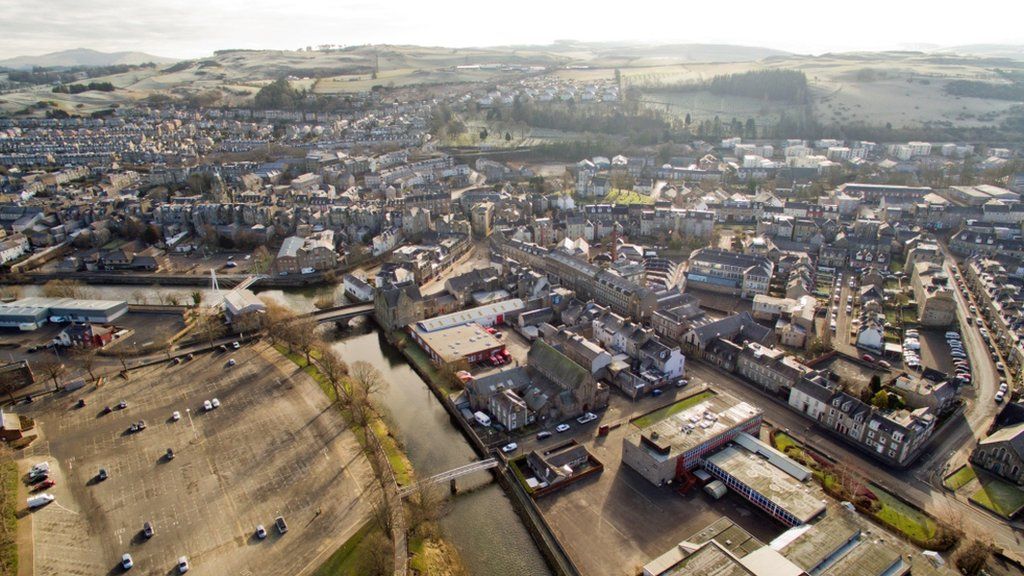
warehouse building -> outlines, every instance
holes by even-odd
[[[128,310],[127,301],[103,300],[86,300],[66,298],[31,297],[0,305],[0,327],[17,328],[24,330],[36,330],[48,321],[107,324],[125,314]]]
[[[690,471],[701,466],[704,458],[745,432],[757,436],[762,420],[762,410],[725,393],[706,390],[683,399],[674,404],[639,417],[630,423],[631,429],[623,439],[622,462],[656,485],[689,478]]]

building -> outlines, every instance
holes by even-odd
[[[251,290],[245,289],[238,290],[237,288],[224,293],[224,304],[225,314],[235,332],[252,331],[262,327],[262,319],[267,307]]]
[[[377,289],[374,294],[374,313],[377,323],[386,331],[393,331],[402,329],[416,322],[425,318],[425,309],[424,300],[417,285],[411,282],[407,282],[387,288]]]
[[[489,398],[487,408],[492,417],[492,421],[501,424],[507,431],[513,431],[532,424],[534,420],[534,415],[522,397],[515,391],[511,389],[504,389]]]
[[[513,321],[519,313],[525,310],[525,302],[521,299],[515,298],[438,316],[418,321],[414,329],[424,332],[432,332],[448,328],[472,323],[486,327]]]
[[[729,446],[705,460],[704,469],[720,480],[730,489],[739,494],[772,517],[788,526],[796,526],[805,524],[825,512],[825,502],[810,488],[803,484],[810,476],[810,472],[771,448],[763,447],[771,452],[765,454],[751,452],[740,446]],[[794,469],[803,479],[799,480],[786,469]]]
[[[470,212],[470,220],[472,229],[475,236],[482,238],[486,238],[491,235],[493,228],[495,205],[491,202],[482,202],[473,206]]]
[[[837,381],[820,372],[813,372],[806,375],[791,389],[788,402],[791,407],[809,419],[834,432],[848,442],[884,462],[902,467],[908,466],[915,460],[934,431],[936,421],[935,414],[926,407],[911,410],[887,410],[879,409],[842,390]]]
[[[971,454],[971,462],[980,467],[1024,487],[1024,423],[1019,423],[1001,429],[981,440]]]
[[[559,351],[539,338],[532,345],[528,354],[527,364],[535,383],[540,383],[555,391],[550,400],[539,415],[542,421],[578,416],[586,411],[596,410],[607,406],[610,393],[607,385],[598,381],[586,370]]]
[[[532,473],[537,484],[536,488],[541,489],[556,488],[574,478],[579,472],[591,460],[591,456],[584,446],[574,441],[570,441],[540,452],[534,449],[527,455],[526,464]]]
[[[85,349],[94,348],[100,348],[108,344],[113,340],[115,329],[111,326],[105,326],[88,323],[81,324],[72,324],[60,332],[54,340],[62,346]]]
[[[476,323],[460,324],[434,330],[425,330],[421,328],[422,321],[411,325],[410,333],[414,339],[428,355],[434,363],[440,366],[463,367],[485,360],[496,352],[504,350],[504,344]]]
[[[955,298],[953,285],[945,271],[941,266],[928,262],[917,262],[911,272],[911,282],[918,310],[917,319],[919,324],[924,327],[945,327],[954,324],[957,320],[957,306]]]
[[[23,436],[20,418],[17,414],[6,412],[0,409],[0,440],[9,442],[20,439]]]
[[[273,264],[273,271],[280,275],[297,274],[336,269],[338,262],[338,256],[334,246],[334,235],[332,230],[325,230],[304,238],[294,236],[286,238],[280,248]]]
[[[796,358],[780,350],[752,342],[747,344],[737,358],[736,367],[737,373],[766,390],[787,398],[794,385],[812,369],[799,362]]]
[[[633,420],[623,440],[622,461],[650,482],[659,485],[683,479],[691,471],[703,465],[705,457],[736,438],[742,431],[757,435],[762,421],[762,411],[725,393],[705,390],[683,399],[670,408],[662,408]]]
[[[767,257],[730,252],[715,248],[703,248],[695,251],[690,255],[686,277],[687,287],[735,295],[745,298],[752,298],[758,294],[767,294],[769,286],[774,270],[774,265]]]
[[[59,322],[74,322],[108,324],[128,312],[128,305],[126,301],[104,300],[86,300],[66,298],[31,297],[0,305],[0,327],[16,327],[22,330],[35,330],[48,321]]]

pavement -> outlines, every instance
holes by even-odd
[[[366,491],[379,489],[371,469],[356,440],[316,384],[305,373],[266,345],[254,344],[232,352],[239,364],[226,368],[226,354],[203,354],[177,367],[161,364],[131,371],[129,380],[113,379],[98,389],[47,396],[18,411],[35,417],[41,437],[18,457],[23,470],[44,459],[50,462],[57,485],[49,491],[57,497],[55,503],[30,514],[36,575],[89,575],[118,573],[121,554],[131,552],[136,565],[133,574],[171,574],[180,555],[188,556],[194,574],[309,574],[371,516]],[[273,529],[274,517],[283,514],[289,525],[288,534],[278,535]],[[139,533],[145,521],[153,522],[157,533],[148,541]],[[101,408],[124,399],[129,407],[103,415]],[[144,432],[128,433],[128,425],[142,419],[148,424]],[[257,523],[266,526],[270,534],[265,541],[253,536]],[[204,412],[203,401],[217,397],[222,407]],[[102,466],[111,477],[99,482],[95,475]],[[88,401],[85,408],[74,407],[80,396]],[[167,460],[166,448],[174,448],[175,458]],[[182,416],[177,422],[169,418],[176,409]]]

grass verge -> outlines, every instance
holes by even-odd
[[[884,524],[905,535],[913,541],[918,542],[927,542],[935,538],[938,528],[935,520],[915,508],[904,503],[888,492],[875,485],[870,485],[870,489],[875,495],[881,506],[875,514],[875,518]]]
[[[374,532],[380,532],[380,528],[372,521],[365,524],[340,547],[314,572],[312,576],[358,576],[361,568],[360,558],[365,555],[360,553],[370,539],[367,537]]]
[[[17,574],[18,568],[17,539],[17,495],[19,476],[17,466],[8,450],[4,449],[0,456],[0,574]]]

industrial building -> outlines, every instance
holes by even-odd
[[[525,304],[523,300],[517,298],[498,302],[435,317],[417,322],[413,328],[414,332],[427,333],[435,332],[458,326],[469,324],[488,326],[504,323],[525,310]]]
[[[103,300],[87,300],[66,298],[31,297],[0,305],[0,327],[17,328],[24,331],[35,330],[49,321],[107,324],[125,314],[128,310],[127,301]]]
[[[683,399],[677,403],[637,418],[630,423],[632,429],[623,439],[622,462],[656,485],[690,478],[690,471],[703,465],[703,459],[744,432],[757,435],[762,422],[762,410],[723,392],[705,390]]]

